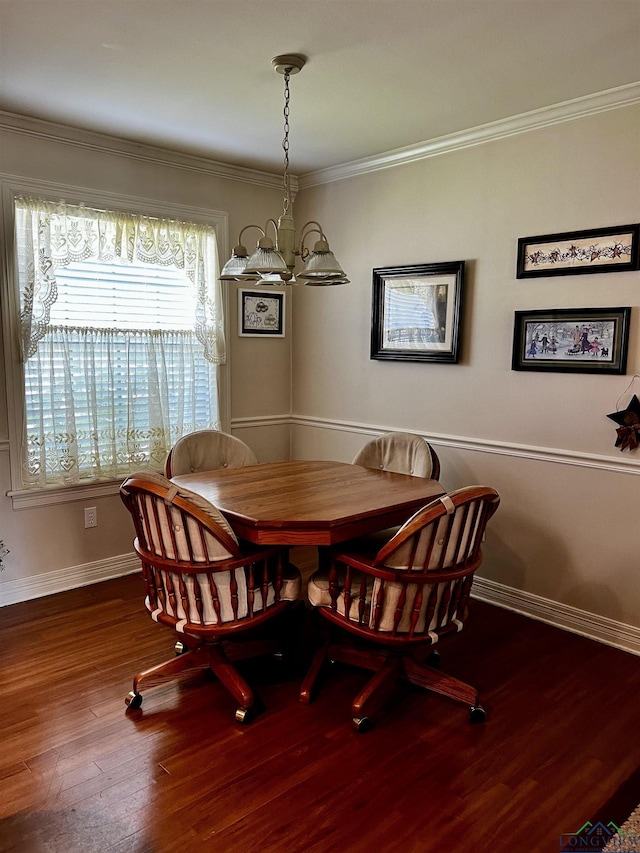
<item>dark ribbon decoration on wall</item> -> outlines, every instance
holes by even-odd
[[[622,452],[626,449],[635,450],[640,443],[640,401],[637,395],[634,394],[627,406],[626,409],[609,414],[606,416],[620,425],[616,430],[617,436],[615,447],[619,447]]]

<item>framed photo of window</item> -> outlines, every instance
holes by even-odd
[[[611,374],[625,374],[626,368],[631,307],[618,308],[552,309],[515,312],[512,361],[512,370],[521,370]]]
[[[262,337],[285,337],[285,293],[278,291],[259,291],[252,289],[238,289],[238,299],[239,336]]]
[[[371,345],[371,358],[384,360],[421,361],[457,363],[459,350],[461,306],[463,290],[465,261],[456,261],[373,269],[373,282]]]

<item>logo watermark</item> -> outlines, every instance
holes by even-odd
[[[607,847],[609,851],[636,851],[640,853],[640,836],[631,835],[622,833],[619,827],[611,821],[605,824],[600,821],[593,823],[588,821],[575,833],[563,833],[560,837],[560,851],[575,851],[581,853],[602,853]]]

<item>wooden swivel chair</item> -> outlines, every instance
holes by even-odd
[[[134,546],[141,560],[146,592],[145,605],[154,621],[173,627],[180,641],[175,650],[185,652],[134,677],[132,691],[125,700],[130,710],[139,708],[142,702],[141,690],[173,678],[179,674],[210,668],[239,704],[234,716],[241,723],[251,722],[260,705],[253,691],[232,662],[274,651],[278,646],[277,637],[261,638],[256,629],[267,628],[266,623],[282,617],[298,598],[301,584],[300,572],[286,561],[286,549],[275,547],[258,548],[239,542],[224,516],[211,504],[200,496],[176,485],[158,474],[140,473],[129,477],[120,488],[121,498],[132,516],[136,534]]]
[[[180,475],[227,467],[233,468],[257,464],[258,460],[251,448],[239,439],[226,433],[215,430],[201,430],[186,435],[179,439],[170,451],[165,464],[165,473],[168,478]]]
[[[365,467],[376,468],[396,473],[408,474],[438,480],[440,473],[440,464],[437,454],[425,439],[415,434],[403,432],[395,433],[390,432],[381,435],[368,442],[356,455],[352,463]]]
[[[315,656],[301,687],[300,701],[307,704],[311,701],[315,684],[326,661],[346,663],[373,671],[374,675],[352,703],[353,723],[357,731],[367,731],[393,684],[400,679],[467,704],[473,721],[483,721],[485,714],[474,688],[438,671],[439,655],[433,650],[441,639],[462,629],[467,615],[467,604],[474,574],[482,562],[481,544],[487,523],[498,507],[500,498],[494,489],[471,485],[438,498],[419,510],[378,550],[363,538],[330,548],[331,563],[329,573],[318,571],[308,581],[308,599],[329,629],[327,639]],[[331,633],[339,635],[337,641],[330,638]]]

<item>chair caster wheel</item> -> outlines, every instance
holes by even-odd
[[[188,648],[182,641],[178,640],[174,646],[174,651],[176,656],[179,656],[187,652],[188,652]]]
[[[143,700],[143,698],[141,694],[131,691],[125,698],[125,704],[132,710],[136,710],[140,708]]]
[[[235,713],[235,720],[243,725],[247,725],[254,721],[256,715],[253,709],[249,708],[238,708]]]
[[[469,710],[470,714],[470,721],[473,723],[481,723],[485,722],[486,716],[485,710],[482,706],[478,704],[479,705],[472,705]]]
[[[369,731],[373,728],[373,723],[370,718],[366,717],[354,717],[352,720],[355,730],[359,733],[365,733]]]
[[[426,661],[427,665],[435,669],[440,670],[441,668],[441,657],[439,651],[435,650],[428,655]]]

